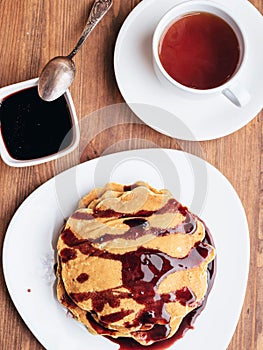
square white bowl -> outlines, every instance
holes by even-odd
[[[69,146],[54,153],[50,155],[32,159],[26,160],[18,160],[12,157],[9,153],[4,141],[1,128],[1,120],[0,123],[0,153],[3,161],[10,166],[17,167],[22,167],[35,165],[47,162],[61,157],[66,155],[71,152],[76,148],[79,143],[80,134],[79,129],[78,121],[76,113],[74,104],[69,90],[67,90],[64,95],[70,115],[72,127],[72,140]],[[9,96],[23,90],[27,89],[31,87],[37,86],[38,82],[38,78],[31,79],[21,82],[0,88],[0,107],[2,101]]]

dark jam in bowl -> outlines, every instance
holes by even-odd
[[[65,95],[56,100],[51,102],[44,102],[38,95],[37,86],[16,92],[5,98],[0,104],[0,113],[1,131],[4,143],[10,156],[17,160],[28,160],[52,155],[70,146],[73,140],[72,124],[72,120]]]

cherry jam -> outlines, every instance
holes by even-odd
[[[10,95],[0,102],[0,121],[2,137],[9,155],[16,160],[27,160],[45,157],[54,154],[63,149],[67,148],[73,142],[72,121],[71,116],[65,96],[62,96],[56,100],[51,102],[43,101],[38,94],[37,87],[32,87]]]

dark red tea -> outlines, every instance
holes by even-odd
[[[163,36],[160,43],[159,50],[159,55],[161,63],[168,74],[176,81],[188,87],[203,90],[217,87],[228,81],[235,72],[239,62],[240,54],[240,46],[236,35],[231,27],[224,20],[217,16],[206,12],[194,12],[180,18],[170,26]]]

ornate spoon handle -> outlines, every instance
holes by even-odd
[[[112,5],[112,0],[95,0],[95,1],[92,8],[86,25],[82,33],[80,38],[75,47],[68,56],[71,60],[74,57],[88,37],[92,31],[102,18],[108,11]]]

